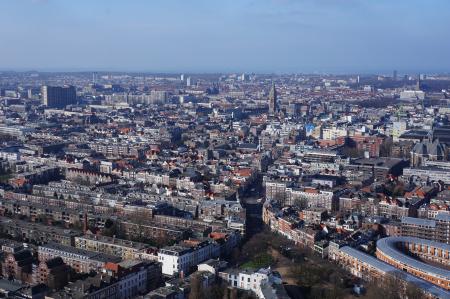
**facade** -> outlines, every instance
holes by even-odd
[[[162,248],[158,253],[158,260],[162,265],[162,272],[163,274],[172,276],[178,273],[183,275],[192,272],[193,268],[200,263],[209,259],[219,257],[220,253],[220,247],[214,242],[204,241],[190,247],[184,246],[173,246]]]
[[[322,208],[328,211],[335,211],[338,209],[339,199],[336,193],[333,189],[327,190],[320,190],[314,187],[307,187],[293,188],[287,182],[266,182],[266,200],[273,200],[284,206],[294,206],[299,201],[305,200],[309,208]]]
[[[128,260],[118,263],[108,263],[104,266],[107,273],[118,280],[119,284],[119,288],[120,298],[126,299],[135,298],[139,295],[145,294],[152,290],[153,290],[160,286],[162,281],[161,266],[155,262],[147,262],[135,260]]]
[[[99,236],[90,234],[86,234],[86,235],[75,237],[75,247],[81,249],[98,252],[110,255],[121,257],[123,259],[134,259],[139,257],[141,253],[146,253],[148,248],[149,249],[151,248],[147,245],[142,243],[104,236]]]
[[[44,105],[50,108],[63,108],[68,105],[72,105],[77,103],[77,99],[76,90],[74,86],[64,86],[60,87],[48,86],[42,86],[41,90],[42,98],[43,105]]]
[[[333,250],[330,258],[340,264],[344,268],[349,271],[355,276],[367,281],[380,281],[387,277],[397,278],[406,283],[410,283],[418,287],[427,295],[432,298],[450,298],[450,293],[446,290],[399,269],[372,256],[366,254],[358,250],[348,246],[344,246],[336,250]]]
[[[106,263],[111,262],[120,262],[120,258],[90,251],[75,248],[54,243],[49,243],[38,247],[38,258],[40,262],[47,261],[53,259],[57,257],[61,257],[65,264],[66,264],[73,268],[76,272],[83,273],[88,273],[91,271],[101,271],[104,267]]]
[[[403,217],[401,221],[401,235],[407,237],[414,237],[428,240],[446,244],[450,244],[450,214],[446,213],[438,212],[434,218],[435,219],[425,219],[409,217]]]
[[[450,245],[412,237],[389,237],[377,240],[377,258],[397,268],[407,272],[413,275],[421,278],[444,289],[450,290],[450,272],[446,269],[450,264]],[[427,261],[434,263],[430,265]],[[436,266],[440,264],[442,267]]]
[[[425,182],[435,182],[442,181],[445,185],[450,185],[450,172],[448,169],[444,169],[436,167],[426,166],[410,168],[405,168],[403,171],[403,175],[406,179],[410,180],[410,179],[415,177],[420,179]]]
[[[63,288],[68,282],[70,270],[70,267],[66,265],[60,256],[52,259],[45,261],[40,262],[34,273],[34,283],[39,284],[41,283],[47,285],[51,289],[58,290]]]
[[[256,271],[246,270],[231,269],[223,272],[219,272],[219,277],[228,283],[231,287],[249,291],[251,291],[259,298],[289,298],[284,296],[284,294],[277,294],[276,289],[272,288],[272,284],[281,284],[281,277],[275,275],[270,269],[263,269],[263,268]],[[269,294],[270,294],[276,297],[270,297]]]
[[[2,274],[4,278],[17,280],[26,283],[32,283],[33,279],[32,271],[33,263],[34,259],[30,250],[26,249],[22,249],[20,250],[6,253],[2,262],[1,261]]]
[[[34,223],[2,217],[0,217],[0,231],[15,238],[19,238],[26,242],[32,242],[38,244],[42,244],[50,242],[53,242],[68,246],[74,246],[74,241],[76,236],[80,235],[80,232],[68,229],[61,228]]]
[[[321,127],[322,133],[321,133],[323,141],[324,140],[335,140],[340,137],[346,137],[348,133],[346,128],[332,127]]]

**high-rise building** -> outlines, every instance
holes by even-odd
[[[244,82],[248,81],[249,77],[247,74],[243,73],[243,74],[239,76],[239,80]]]
[[[274,115],[277,111],[278,112],[277,93],[274,82],[272,85],[269,95],[269,113],[270,115]]]
[[[417,78],[416,85],[416,91],[420,91],[421,89],[421,75],[419,74]]]
[[[187,77],[186,82],[186,86],[190,87],[192,83],[191,81],[191,77]]]
[[[393,80],[396,81],[397,81],[397,70],[394,70],[393,73]]]
[[[48,107],[53,108],[63,108],[68,105],[75,104],[77,103],[76,90],[74,86],[63,86],[61,87],[47,86],[46,85],[41,87],[42,100],[43,104]]]

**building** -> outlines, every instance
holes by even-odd
[[[22,249],[20,250],[6,253],[2,262],[1,261],[2,274],[4,278],[12,279],[26,283],[32,283],[33,279],[32,271],[33,263],[34,259],[30,250],[26,249]]]
[[[366,281],[379,281],[389,277],[399,279],[404,282],[412,284],[419,288],[431,298],[450,298],[450,292],[431,283],[399,269],[376,258],[349,246],[344,246],[338,249],[333,250],[333,254],[329,256],[344,268],[351,272],[351,274]]]
[[[43,244],[49,242],[53,242],[69,246],[73,246],[75,237],[80,235],[80,232],[68,229],[45,225],[36,223],[32,223],[20,220],[11,219],[3,217],[0,217],[0,232],[11,236],[15,238],[19,238],[25,242],[28,242],[38,244]],[[14,202],[6,201],[2,206],[8,208],[7,211],[12,210],[8,204],[14,205]],[[27,208],[22,206],[18,208],[23,210]],[[25,214],[19,213],[17,213],[23,215]]]
[[[377,241],[377,249],[376,254],[377,258],[401,270],[423,279],[444,289],[450,290],[450,271],[447,270],[450,263],[450,245],[412,237],[387,237]]]
[[[429,160],[432,161],[447,161],[447,153],[445,144],[440,143],[438,139],[433,139],[429,138],[421,141],[416,144],[413,148],[411,152],[411,160],[412,166],[423,166],[425,162]]]
[[[22,137],[35,131],[35,129],[34,128],[30,128],[23,126],[6,124],[1,124],[0,127],[0,134],[8,135],[16,137]]]
[[[143,298],[145,299],[185,299],[186,296],[185,291],[175,286],[164,286],[152,291]]]
[[[385,137],[373,135],[374,136],[364,135],[353,135],[347,137],[343,136],[336,138],[336,143],[340,145],[347,145],[355,148],[359,151],[366,152],[368,153],[370,157],[379,157],[380,151],[381,146],[384,141]]]
[[[184,275],[193,271],[197,265],[209,259],[219,257],[220,253],[220,247],[215,242],[207,241],[191,243],[194,246],[182,246],[178,245],[165,247],[158,252],[158,260],[162,265],[162,272],[163,274],[172,276],[176,274]]]
[[[415,100],[419,99],[420,100],[424,100],[425,96],[425,94],[423,91],[417,90],[405,90],[400,93],[400,99],[411,99]]]
[[[417,237],[417,238],[429,240],[441,243],[450,244],[450,214],[446,213],[438,212],[433,220],[408,217],[403,217],[401,220],[401,235],[408,237]]]
[[[395,121],[397,122],[393,122],[392,135],[394,143],[399,141],[399,137],[407,130],[407,123],[404,121]]]
[[[36,285],[32,286],[28,284],[18,282],[18,281],[4,279],[0,279],[0,296],[3,298],[19,298],[40,299],[44,299],[47,291],[49,291],[47,287],[43,285]]]
[[[63,259],[59,257],[40,262],[34,273],[34,283],[39,284],[41,283],[47,285],[50,289],[57,290],[62,289],[68,282],[70,271],[70,267],[64,263]]]
[[[354,160],[350,165],[345,165],[345,170],[349,170],[353,172],[357,172],[361,171],[365,173],[369,174],[375,179],[379,181],[383,181],[389,176],[387,175],[392,175],[397,177],[401,175],[404,167],[408,166],[408,161],[406,160],[397,158],[381,157],[382,158],[371,159],[363,158]]]
[[[435,182],[442,181],[445,185],[450,185],[450,170],[436,167],[426,166],[420,166],[422,167],[408,168],[403,169],[403,176],[408,180],[414,180],[418,178],[424,182]]]
[[[345,137],[349,134],[348,133],[346,128],[334,127],[322,127],[322,131],[321,136],[323,140],[335,140],[340,137]]]
[[[74,86],[66,86],[58,87],[48,86],[44,85],[46,86],[42,86],[41,91],[43,105],[44,105],[50,108],[63,108],[68,105],[72,105],[77,103],[77,99],[76,90]]]
[[[231,269],[223,272],[219,272],[219,277],[228,283],[231,287],[249,291],[251,291],[259,298],[289,298],[284,291],[284,289],[278,289],[273,286],[281,285],[282,281],[281,277],[273,272],[272,272],[270,268],[266,269],[263,268],[256,271],[236,269]],[[269,293],[273,296],[268,296]]]
[[[119,286],[120,298],[127,299],[136,298],[136,296],[145,294],[161,285],[162,280],[161,265],[156,262],[147,262],[135,260],[128,260],[117,263],[107,263],[105,266],[106,272],[111,276],[115,278],[119,281]]]
[[[272,86],[269,93],[269,115],[275,115],[278,111],[279,110],[277,94],[276,88],[274,83],[272,83]]]
[[[323,208],[310,208],[302,211],[302,217],[303,221],[307,224],[314,224],[318,225],[323,222],[322,221],[326,219],[327,215],[327,210]]]
[[[52,299],[82,298],[87,299],[122,299],[120,289],[119,281],[115,278],[111,276],[107,275],[103,273],[99,273],[93,277],[91,275],[84,279],[69,283],[64,289],[46,295],[45,298]]]
[[[80,249],[68,246],[66,246],[54,243],[50,243],[38,247],[38,258],[40,262],[53,259],[57,257],[61,257],[65,264],[66,264],[73,268],[76,272],[83,273],[88,273],[92,271],[101,271],[107,262],[117,263],[121,261],[121,258],[100,253]]]
[[[75,247],[81,249],[98,252],[110,255],[118,256],[125,260],[126,259],[134,259],[140,257],[140,254],[146,253],[150,246],[142,243],[125,240],[113,237],[101,236],[91,234],[87,234],[83,236],[75,237]]]

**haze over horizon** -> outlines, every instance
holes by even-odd
[[[400,72],[450,72],[450,61],[447,56],[450,51],[450,2],[443,0],[422,1],[416,0],[381,1],[359,0],[255,0],[227,1],[207,0],[127,1],[1,0],[0,5],[2,16],[0,23],[0,70],[80,71],[204,72],[311,73],[366,73],[391,72],[394,68]]]

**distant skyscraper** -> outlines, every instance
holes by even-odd
[[[397,81],[397,70],[394,70],[393,73],[393,80],[396,81]]]
[[[63,108],[67,105],[76,104],[77,100],[76,95],[76,90],[74,86],[66,86],[58,87],[46,86],[42,86],[41,91],[43,104],[50,108]]]
[[[239,78],[241,82],[242,81],[244,82],[248,81],[249,76],[247,74],[243,73]]]
[[[184,82],[185,78],[185,76],[186,75],[182,74],[180,76],[180,81],[183,82]]]
[[[186,86],[190,87],[192,83],[191,81],[191,77],[187,77],[186,82]]]
[[[270,115],[274,115],[277,111],[278,112],[277,93],[274,82],[272,85],[271,89],[269,93],[269,113]]]

